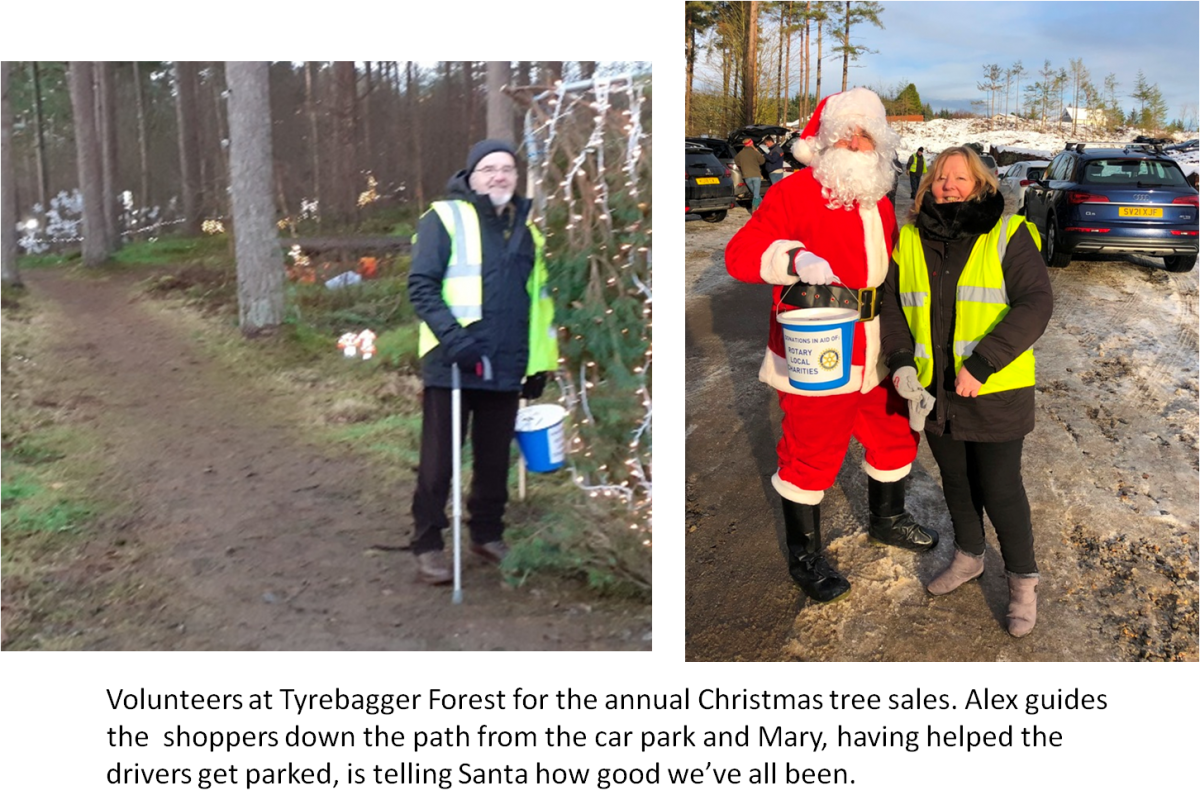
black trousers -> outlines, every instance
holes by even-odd
[[[927,434],[926,438],[941,473],[944,494],[953,524],[957,548],[971,554],[980,556],[984,551],[983,515],[985,511],[996,531],[1006,571],[1019,575],[1032,575],[1038,572],[1034,554],[1030,507],[1021,477],[1021,457],[1024,439],[999,443],[955,441],[949,435],[935,436]]]
[[[469,528],[472,541],[480,544],[501,539],[504,530],[503,516],[508,497],[507,483],[519,393],[463,389],[462,394],[462,430],[465,438],[469,429],[473,452],[472,477],[466,508],[470,515]],[[450,525],[446,512],[453,475],[452,422],[451,389],[426,387],[424,391],[421,446],[417,482],[412,507],[414,530],[411,548],[414,554],[443,549],[442,531]]]

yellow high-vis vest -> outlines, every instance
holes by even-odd
[[[482,318],[483,296],[482,267],[482,239],[477,211],[471,203],[461,200],[432,202],[431,208],[439,217],[451,240],[450,255],[442,290],[443,299],[461,326],[466,327]],[[544,257],[544,237],[533,223],[527,219],[526,224],[532,237],[535,249],[534,263],[526,287],[530,300],[529,327],[529,360],[525,375],[557,370],[558,365],[557,333],[554,323],[554,308],[548,285],[548,275]],[[437,338],[426,323],[422,322],[419,329],[418,355],[422,357],[439,344]]]
[[[953,344],[956,374],[981,340],[1008,314],[1009,306],[1002,265],[1007,245],[1021,224],[1026,224],[1040,250],[1040,237],[1036,228],[1019,215],[1002,218],[987,235],[978,238],[959,279],[956,292],[956,312]],[[919,233],[914,224],[907,224],[901,230],[896,259],[899,270],[899,286],[900,302],[914,339],[918,377],[923,386],[930,386],[934,378],[934,369],[929,276]],[[1035,378],[1035,358],[1031,347],[993,375],[980,387],[979,395],[994,393],[1033,385]]]

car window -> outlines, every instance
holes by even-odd
[[[1084,170],[1083,180],[1089,183],[1119,185],[1128,185],[1137,183],[1146,184],[1150,183],[1169,186],[1182,186],[1186,184],[1181,171],[1175,163],[1148,159],[1123,158],[1121,159],[1101,159],[1088,162]]]
[[[1029,167],[1026,175],[1026,179],[1035,181],[1041,179],[1044,169],[1043,167]]]
[[[689,174],[712,172],[724,174],[724,165],[709,151],[704,150],[700,151],[686,152],[686,164]]]
[[[1048,170],[1048,180],[1066,180],[1073,157],[1066,153],[1062,153],[1054,159]]]

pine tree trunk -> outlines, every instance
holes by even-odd
[[[42,210],[38,220],[40,229],[44,229],[45,218],[48,207],[49,197],[44,122],[38,64],[31,61],[33,82],[33,100],[35,107],[36,145],[36,161],[39,203]]]
[[[356,75],[354,61],[337,61],[333,68],[334,113],[333,118],[335,134],[331,156],[334,167],[331,189],[322,200],[322,207],[327,209],[332,220],[339,224],[351,221],[356,217],[356,179],[354,167],[354,148],[356,127]]]
[[[9,94],[10,78],[13,62],[5,61],[0,64],[0,150],[6,155],[0,164],[0,282],[7,286],[22,286],[17,267],[16,204],[15,167],[11,148],[13,124]]]
[[[252,336],[278,326],[283,318],[283,287],[284,269],[277,239],[274,206],[271,194],[274,183],[271,138],[271,117],[269,97],[269,62],[227,62],[226,74],[229,87],[230,175],[238,281],[239,321],[243,335]]]
[[[757,20],[759,3],[753,0],[748,5],[744,26],[745,38],[745,45],[743,69],[743,124],[754,124],[756,111],[755,104],[757,88],[756,84],[757,70]]]
[[[103,199],[103,177],[100,147],[95,115],[95,94],[93,61],[69,62],[69,83],[75,126],[79,182],[83,198],[83,229],[82,262],[85,267],[96,267],[104,263],[109,256],[105,234]]]
[[[122,206],[119,199],[117,142],[116,137],[116,94],[113,75],[114,65],[111,61],[93,63],[97,79],[96,84],[98,89],[96,106],[101,149],[105,231],[108,249],[112,252],[119,248],[122,227],[119,221]]]
[[[422,138],[417,114],[419,87],[414,75],[413,62],[409,61],[406,65],[406,98],[408,109],[408,127],[412,137],[411,148],[413,155],[412,163],[415,169],[415,174],[412,179],[415,186],[415,196],[418,208],[424,209],[425,205],[424,176],[422,152]]]
[[[133,60],[132,64],[134,81],[137,121],[140,168],[139,195],[137,206],[139,212],[138,221],[143,221],[142,212],[150,206],[149,189],[148,142],[144,92],[138,62]]]
[[[197,62],[175,62],[176,95],[176,110],[180,156],[182,231],[186,236],[198,236],[201,228],[200,189],[199,117],[197,103]]]
[[[514,128],[513,124],[514,106],[511,99],[502,91],[511,79],[511,62],[503,61],[488,61],[486,68],[487,117],[487,138],[495,138],[512,140]]]
[[[318,145],[321,141],[317,135],[317,90],[316,81],[313,77],[313,72],[316,68],[313,61],[304,61],[304,77],[305,93],[308,109],[308,148],[312,153],[312,200],[320,200],[320,158]]]

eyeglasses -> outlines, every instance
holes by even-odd
[[[515,166],[506,166],[498,167],[488,166],[474,170],[478,174],[487,177],[497,175],[512,176],[516,174],[517,170]]]

